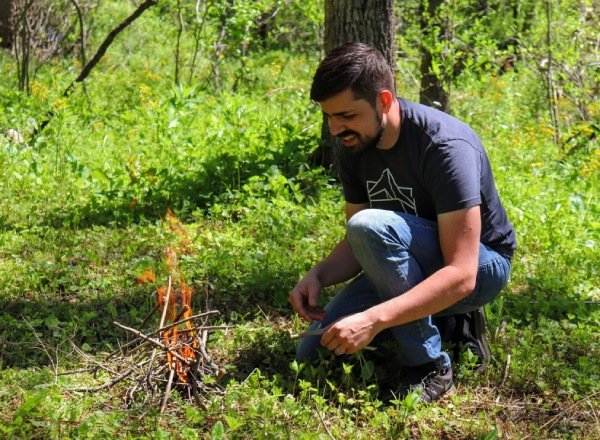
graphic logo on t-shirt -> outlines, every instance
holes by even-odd
[[[372,206],[383,203],[390,203],[400,207],[400,209],[395,209],[417,216],[416,202],[413,196],[413,190],[409,187],[402,187],[397,184],[389,168],[386,168],[382,173],[381,177],[377,181],[367,180],[367,188],[370,202]]]

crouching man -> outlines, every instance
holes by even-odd
[[[514,231],[498,196],[488,158],[478,137],[469,126],[443,112],[396,97],[393,73],[382,54],[370,46],[359,43],[348,43],[331,51],[320,64],[313,78],[310,98],[319,104],[337,144],[340,176],[345,197],[346,234],[325,259],[316,264],[299,282],[290,294],[289,301],[297,313],[312,324],[311,329],[326,328],[322,335],[303,338],[298,347],[297,358],[303,361],[316,358],[320,349],[327,349],[339,356],[355,353],[367,346],[382,332],[390,333],[398,347],[408,383],[403,385],[420,388],[422,400],[429,402],[439,398],[453,388],[451,359],[443,350],[440,329],[451,327],[455,342],[463,342],[478,356],[483,367],[489,361],[482,307],[496,297],[509,279],[512,257],[516,244]],[[349,280],[353,280],[322,309],[317,308],[321,288]]]

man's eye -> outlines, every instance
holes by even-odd
[[[357,115],[353,114],[346,114],[348,115],[343,115],[343,119],[349,120],[354,118]]]

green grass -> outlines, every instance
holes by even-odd
[[[597,130],[600,108],[591,106],[593,121],[588,124],[565,122],[565,146],[553,145],[542,78],[525,64],[503,75],[488,71],[461,75],[453,89],[453,112],[478,130],[489,153],[502,199],[517,230],[518,246],[511,283],[500,298],[487,307],[493,362],[484,374],[476,377],[467,363],[456,367],[457,393],[431,406],[416,404],[412,395],[402,400],[384,400],[377,384],[394,377],[394,358],[382,352],[345,360],[325,359],[318,366],[293,363],[295,343],[289,335],[305,328],[287,304],[288,293],[302,274],[327,253],[343,232],[342,201],[338,185],[329,173],[307,166],[307,158],[319,142],[320,114],[307,98],[311,73],[318,61],[317,53],[280,50],[254,51],[246,59],[246,79],[235,84],[239,59],[232,56],[222,64],[222,88],[211,83],[210,53],[205,53],[191,84],[172,86],[172,48],[163,40],[174,36],[171,23],[155,11],[141,18],[110,50],[88,80],[85,93],[79,88],[66,100],[59,95],[78,71],[71,58],[51,63],[39,71],[30,96],[17,92],[14,80],[0,82],[0,133],[11,127],[23,133],[29,145],[18,144],[0,136],[0,348],[0,437],[15,438],[409,438],[595,438],[599,437],[599,278],[600,211],[598,203],[600,158]],[[181,219],[190,241],[187,253],[180,255],[180,267],[188,283],[195,289],[194,310],[217,309],[221,314],[213,321],[231,326],[229,331],[211,333],[208,351],[227,372],[220,382],[223,392],[208,396],[204,411],[177,394],[163,415],[154,408],[123,405],[124,384],[98,393],[71,392],[70,387],[101,384],[108,376],[58,375],[84,365],[71,344],[98,358],[127,338],[112,322],[138,326],[155,304],[155,287],[135,281],[149,267],[158,275],[158,284],[166,284],[165,248],[179,239],[163,222],[169,207]],[[51,106],[58,113],[38,138],[30,136]],[[5,78],[14,78],[14,61],[4,52],[0,54],[0,70]],[[101,14],[100,29],[108,30],[114,24]]]

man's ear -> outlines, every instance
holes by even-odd
[[[394,98],[394,97],[393,93],[389,90],[385,89],[382,89],[378,94],[379,104],[380,102],[382,112],[384,113],[388,113],[391,109]]]

